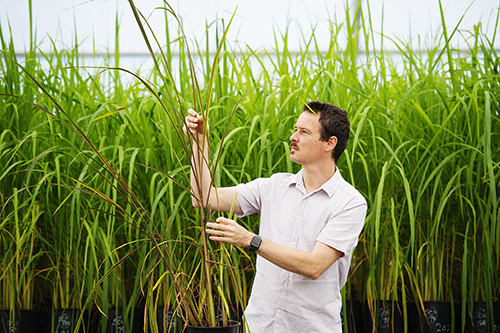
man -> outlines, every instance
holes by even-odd
[[[347,145],[350,127],[346,112],[333,104],[316,102],[306,104],[295,126],[295,131],[290,138],[291,146],[290,159],[304,167],[297,174],[279,173],[265,179],[257,179],[249,183],[227,188],[212,188],[207,165],[194,156],[192,174],[199,175],[199,166],[203,165],[202,183],[203,205],[210,204],[213,210],[230,211],[235,193],[238,196],[233,209],[238,217],[260,212],[261,216],[259,235],[254,234],[228,218],[218,218],[215,223],[207,223],[207,231],[211,240],[249,248],[257,254],[256,274],[245,316],[251,333],[314,332],[341,332],[341,298],[340,291],[346,281],[352,253],[364,223],[367,205],[363,196],[342,178],[336,164]],[[187,132],[192,136],[195,152],[202,141],[204,128],[208,128],[196,111],[190,110],[186,118]],[[195,193],[199,193],[198,185],[192,176],[191,185]],[[200,201],[193,198],[193,204],[199,208]]]

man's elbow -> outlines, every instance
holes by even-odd
[[[326,265],[322,260],[321,262],[313,263],[311,261],[311,265],[307,268],[307,270],[303,275],[313,280],[315,280],[319,278],[331,265]]]
[[[194,208],[205,208],[209,207],[209,204],[205,202],[203,202],[203,206],[202,207],[201,200],[194,198],[192,198],[192,204]]]
[[[315,280],[319,278],[321,276],[322,272],[316,271],[314,272],[311,274],[310,274],[309,278],[313,280]]]
[[[330,268],[332,264],[336,262],[343,254],[342,252],[323,244],[318,241],[317,246],[307,261],[308,265],[307,265],[306,271],[303,275],[313,280],[318,279],[324,272]],[[316,254],[313,253],[316,251]]]
[[[313,268],[304,274],[306,277],[311,279],[314,280],[318,279],[322,274],[324,271],[323,269],[317,268]]]
[[[200,206],[201,208],[200,201],[193,197],[192,198],[192,206],[195,208],[200,208]]]

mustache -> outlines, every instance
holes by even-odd
[[[296,143],[291,143],[290,145],[291,149],[293,147],[298,149],[298,147]]]

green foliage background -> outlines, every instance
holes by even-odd
[[[166,268],[151,259],[141,225],[135,224],[133,204],[125,199],[90,145],[66,125],[70,117],[133,191],[168,244],[180,267],[192,265],[199,259],[190,240],[199,241],[198,213],[192,208],[190,196],[179,184],[188,187],[189,161],[180,138],[180,121],[171,121],[159,103],[169,106],[168,97],[175,85],[180,93],[176,106],[182,111],[195,106],[192,75],[198,77],[203,101],[210,101],[210,136],[213,156],[220,154],[220,162],[214,172],[217,186],[230,186],[278,172],[297,172],[299,167],[288,160],[290,135],[304,100],[330,101],[348,111],[352,127],[350,142],[338,165],[344,178],[356,187],[368,200],[368,216],[353,258],[351,275],[344,291],[345,298],[371,302],[386,299],[416,302],[434,300],[458,302],[468,314],[474,301],[498,302],[500,291],[500,228],[499,224],[500,108],[500,61],[491,41],[483,35],[480,24],[466,34],[468,50],[454,50],[448,42],[457,31],[444,30],[427,46],[398,42],[399,53],[357,52],[358,34],[364,34],[364,49],[371,49],[375,38],[368,20],[361,20],[359,27],[352,22],[331,26],[331,41],[328,51],[319,51],[314,34],[305,37],[302,51],[294,54],[287,49],[287,34],[275,36],[285,44],[271,53],[223,44],[220,61],[214,69],[210,53],[194,52],[196,70],[192,73],[182,38],[167,42],[163,49],[176,78],[164,84],[156,69],[141,81],[124,69],[108,68],[96,75],[80,61],[78,46],[43,54],[33,41],[21,66],[6,30],[1,30],[0,87],[0,308],[41,309],[64,307],[83,308],[89,294],[93,298],[88,307],[143,306],[156,282],[161,281],[155,292],[159,304],[173,304],[175,297],[167,279],[160,279]],[[243,298],[245,303],[254,273],[252,257],[243,251],[232,260],[242,274]],[[127,259],[94,289],[97,279],[126,255]],[[258,216],[238,220],[251,230],[258,231]],[[206,85],[213,70],[216,74],[210,97]],[[346,36],[347,46],[340,47],[339,37]],[[148,86],[159,94],[160,100],[154,98]],[[120,57],[118,48],[109,61]],[[159,66],[166,73],[165,63]]]

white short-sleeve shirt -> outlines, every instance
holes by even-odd
[[[367,205],[362,195],[352,186],[343,179],[337,169],[333,176],[319,189],[307,195],[305,190],[301,170],[298,174],[278,173],[269,178],[259,178],[247,184],[241,184],[234,187],[243,213],[239,217],[261,212],[259,235],[276,243],[305,251],[311,252],[316,242],[321,242],[345,254],[328,268],[318,279],[314,280],[282,269],[259,256],[257,257],[256,274],[249,302],[245,312],[245,317],[251,333],[316,332],[341,332],[341,296],[340,291],[346,281],[353,249],[356,245],[365,220]]]

